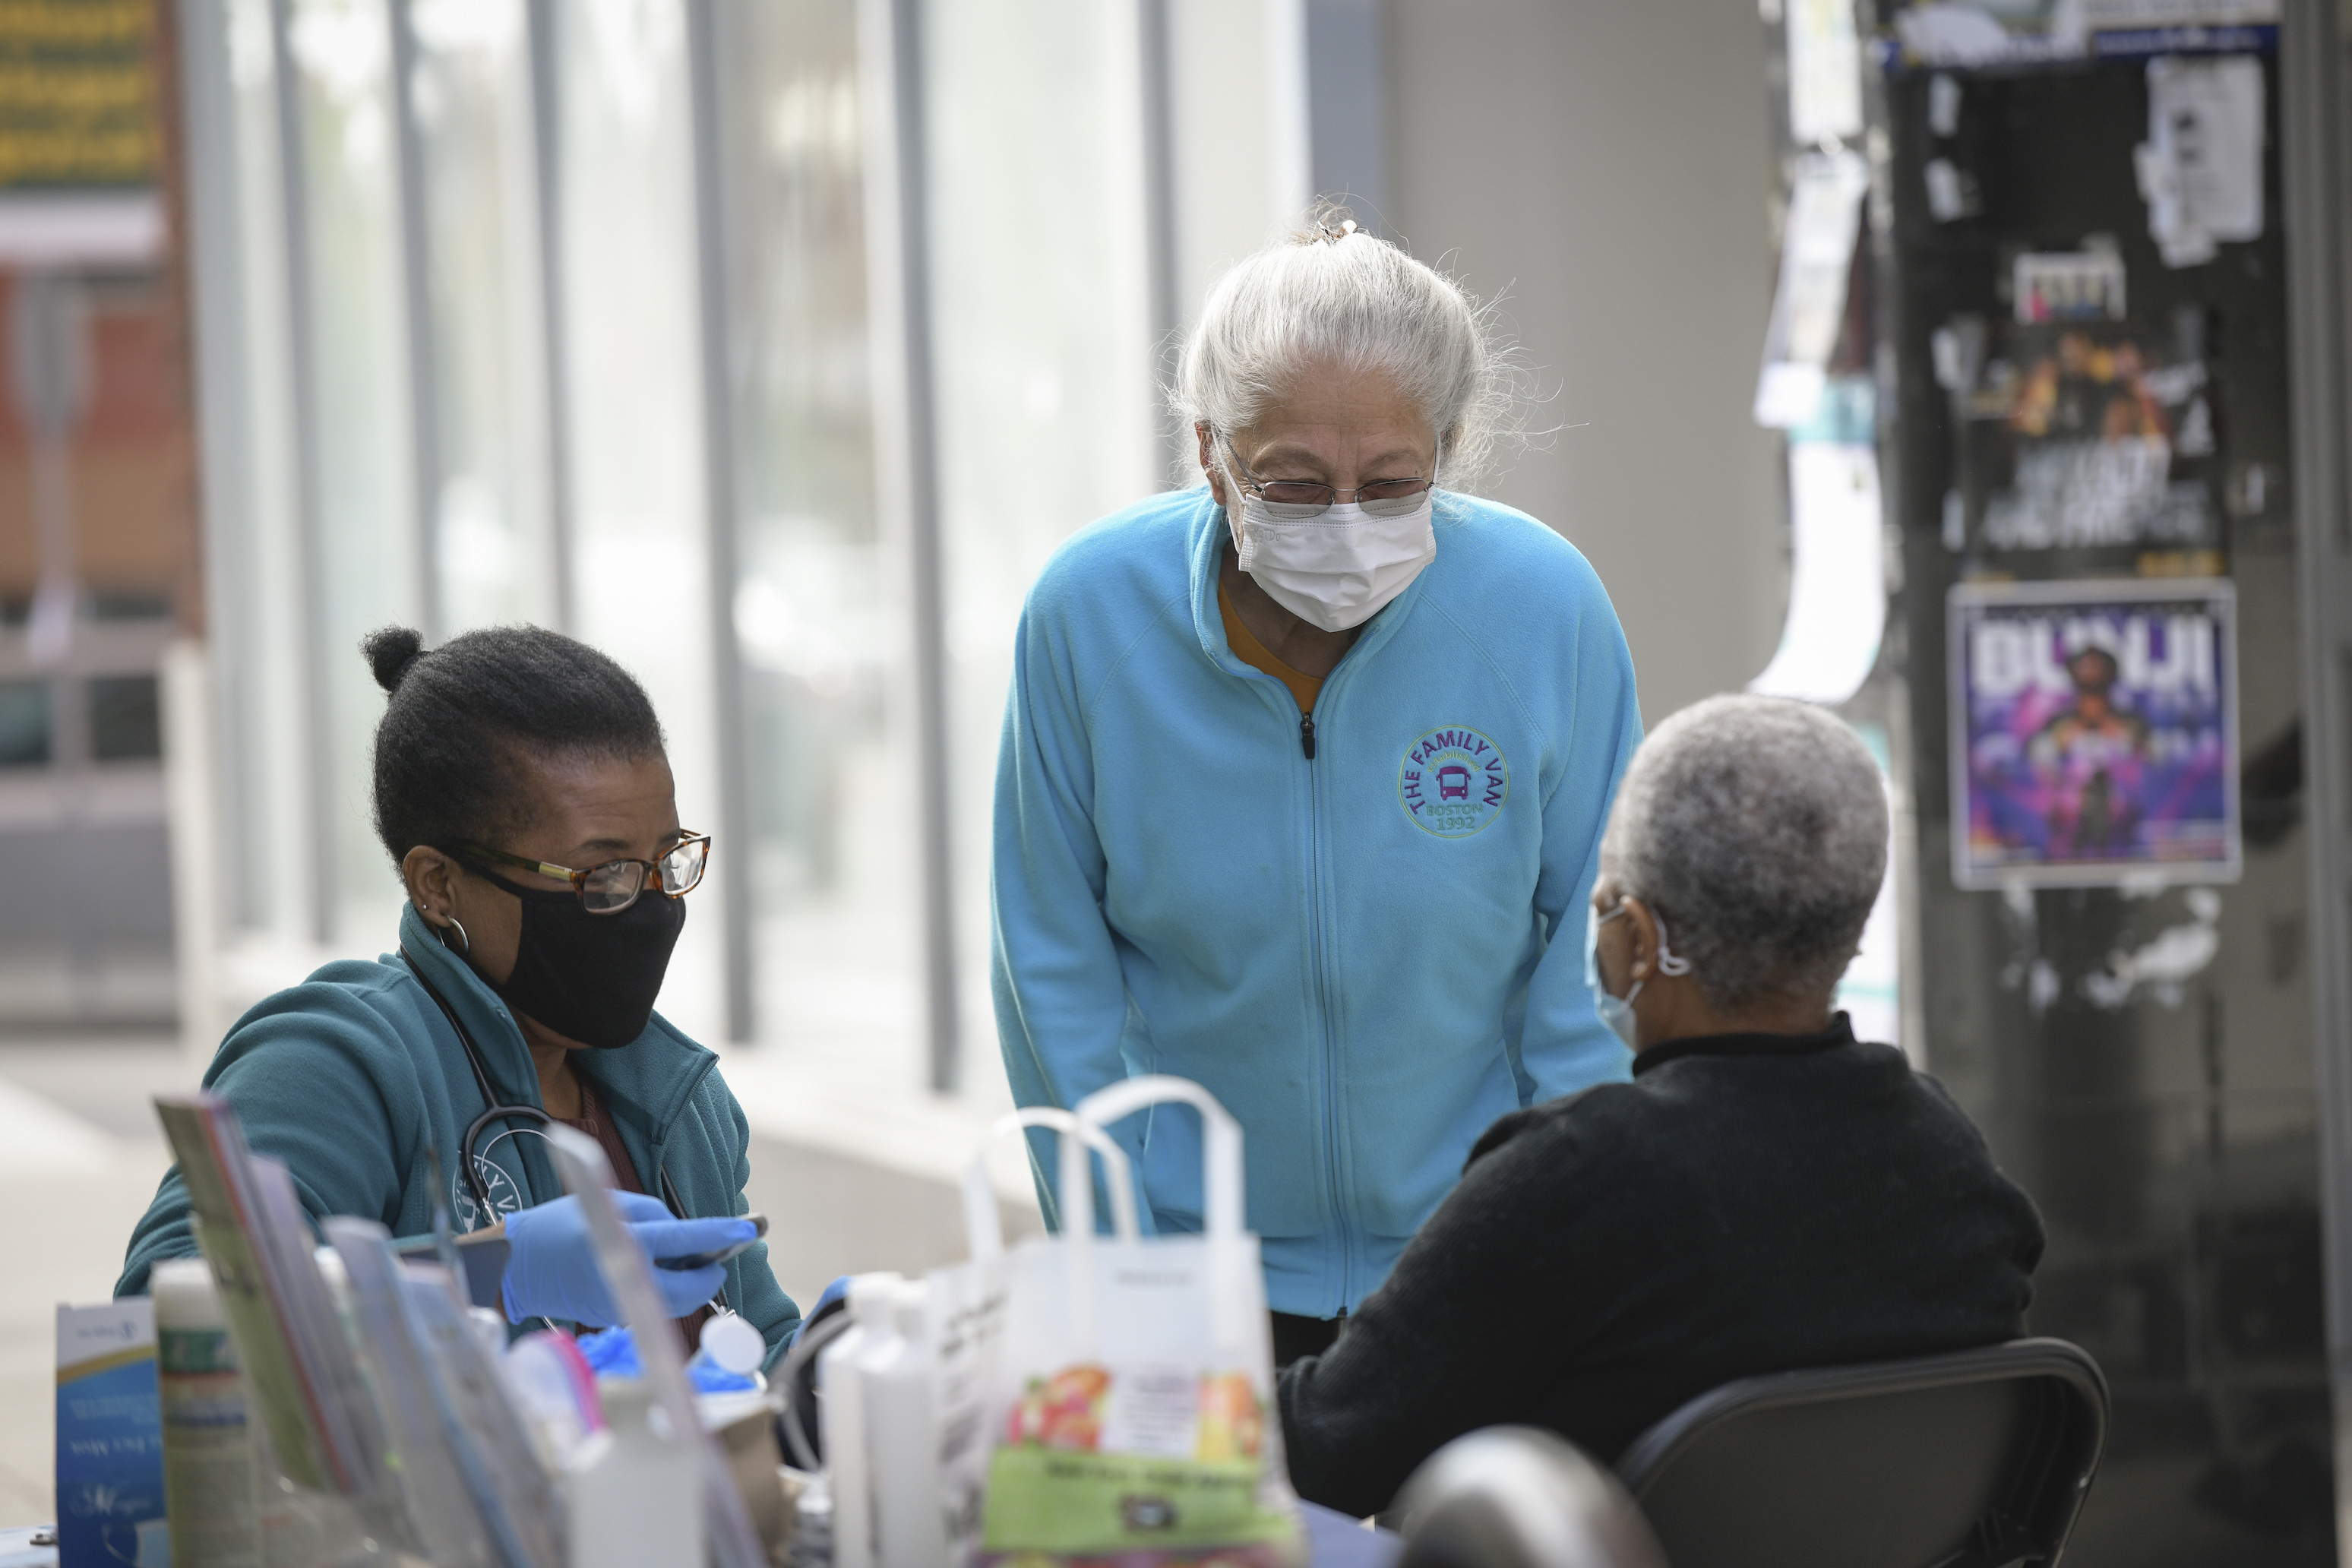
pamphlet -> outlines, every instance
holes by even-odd
[[[156,1108],[201,1227],[198,1240],[214,1272],[241,1369],[286,1479],[309,1490],[353,1496],[388,1493],[383,1437],[352,1349],[316,1263],[300,1205],[283,1163],[251,1153],[233,1109],[218,1096],[157,1099]]]
[[[614,1177],[609,1161],[595,1139],[561,1125],[549,1127],[546,1134],[558,1168],[588,1224],[593,1249],[608,1288],[636,1342],[646,1384],[673,1432],[698,1434],[706,1527],[712,1558],[719,1568],[766,1568],[766,1553],[732,1479],[723,1453],[703,1429],[695,1410],[679,1346],[654,1284],[646,1253],[624,1224],[610,1194]]]
[[[553,1477],[538,1463],[539,1450],[467,1319],[455,1277],[438,1264],[404,1263],[400,1276],[409,1326],[428,1371],[443,1428],[502,1556],[512,1568],[562,1568],[567,1560],[562,1531],[563,1503]]]
[[[430,1374],[408,1326],[398,1260],[391,1254],[388,1231],[375,1222],[340,1216],[328,1218],[322,1228],[348,1276],[364,1371],[378,1397],[398,1459],[396,1479],[421,1545],[438,1568],[488,1568],[494,1562],[488,1526],[478,1510],[436,1399]],[[537,1568],[526,1562],[510,1568]]]
[[[127,1298],[101,1306],[57,1309],[56,1487],[59,1568],[168,1568],[169,1550],[153,1306],[146,1298]]]

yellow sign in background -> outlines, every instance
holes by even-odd
[[[0,0],[0,190],[134,188],[155,182],[159,151],[152,61],[153,0]]]

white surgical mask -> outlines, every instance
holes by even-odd
[[[1359,626],[1400,595],[1433,559],[1436,550],[1433,523],[1434,487],[1423,492],[1407,510],[1391,510],[1397,503],[1334,505],[1313,516],[1297,515],[1309,509],[1270,504],[1229,480],[1241,503],[1233,525],[1240,569],[1251,575],[1276,604],[1329,633]]]
[[[1588,907],[1587,980],[1594,1003],[1596,1016],[1631,1050],[1639,1050],[1637,1023],[1633,1004],[1647,982],[1636,981],[1623,998],[1610,994],[1598,972],[1597,942],[1599,926],[1626,915],[1627,910],[1622,901],[1604,917]],[[1657,967],[1664,973],[1674,975],[1687,973],[1692,966],[1687,959],[1672,952],[1662,921],[1658,921],[1661,943]]]

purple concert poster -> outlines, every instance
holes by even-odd
[[[2241,869],[2233,585],[2222,578],[1962,584],[1948,594],[1954,878],[1959,887],[2110,886],[2147,881],[2235,881]]]

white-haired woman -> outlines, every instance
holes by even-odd
[[[1596,574],[1569,542],[1527,515],[1466,496],[1508,402],[1506,371],[1479,310],[1452,280],[1349,223],[1305,232],[1242,262],[1213,291],[1182,354],[1173,401],[1193,427],[1207,488],[1157,495],[1081,532],[1045,567],[1023,614],[998,775],[993,881],[996,1009],[1011,1086],[1019,1102],[1066,1105],[1130,1073],[1170,1072],[1202,1082],[1245,1126],[1250,1225],[1262,1237],[1278,1361],[1322,1349],[1454,1182],[1475,1137],[1499,1114],[1626,1075],[1628,1052],[1598,1021],[1582,977],[1585,913],[1607,802],[1640,734],[1633,669],[1622,630]],[[1128,1127],[1153,1225],[1194,1229],[1201,1207],[1197,1124],[1180,1114]]]
[[[1633,1081],[1503,1118],[1480,1139],[1460,1183],[1329,1352],[1289,1367],[1281,1383],[1286,1455],[1301,1495],[1360,1515],[1381,1510],[1423,1458],[1457,1435],[1500,1422],[1550,1426],[1605,1462],[1688,1398],[1741,1376],[1997,1343],[2021,1333],[2043,1235],[2032,1202],[1997,1170],[1979,1133],[1943,1090],[1890,1046],[1858,1043],[1832,1002],[1884,875],[1887,819],[1877,768],[1853,732],[1824,711],[1781,700],[1713,698],[1664,721],[1633,758],[1612,813],[1595,894],[1594,994],[1637,1048]]]

